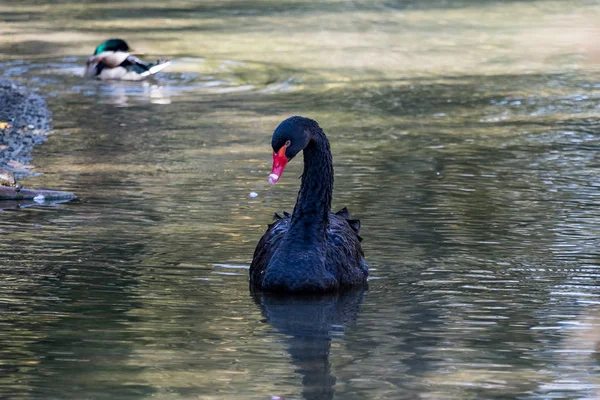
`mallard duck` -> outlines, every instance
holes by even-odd
[[[145,79],[150,76],[159,72],[169,65],[171,61],[161,60],[157,60],[156,63],[145,63],[139,59],[134,55],[126,42],[121,39],[109,39],[98,46],[95,50],[94,55],[87,60],[84,77],[105,80],[129,80],[136,81]]]

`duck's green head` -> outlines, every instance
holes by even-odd
[[[106,51],[120,51],[127,52],[131,50],[128,45],[124,40],[120,39],[109,39],[98,46],[95,50],[94,55],[96,55]]]

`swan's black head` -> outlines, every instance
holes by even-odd
[[[98,46],[95,50],[94,55],[100,54],[105,51],[119,51],[128,52],[131,50],[128,45],[124,40],[120,39],[109,39]]]
[[[308,145],[312,137],[311,127],[319,125],[313,120],[299,116],[293,116],[283,121],[275,130],[272,137],[273,157],[273,167],[269,179],[269,183],[274,184],[278,181],[287,163]]]

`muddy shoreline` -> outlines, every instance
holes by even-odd
[[[31,175],[28,166],[31,160],[31,156],[34,146],[42,143],[46,140],[51,128],[50,124],[52,115],[44,99],[21,84],[4,78],[0,78],[0,123],[8,123],[0,126],[0,142],[0,169],[5,169],[14,173],[16,177],[21,178]]]
[[[46,102],[42,97],[26,87],[16,82],[0,77],[0,169],[7,170],[13,173],[16,178],[21,178],[33,175],[30,163],[34,146],[44,143],[51,129],[50,125],[52,114],[48,108]],[[13,187],[0,186],[0,210],[8,208],[20,208],[27,205],[43,204],[53,200],[66,201],[77,197],[71,193],[67,192],[25,189],[19,190]],[[11,206],[6,200],[20,202]]]

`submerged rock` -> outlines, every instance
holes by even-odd
[[[0,200],[32,200],[39,203],[47,201],[64,200],[70,200],[75,199],[78,197],[71,192],[51,190],[39,190],[25,189],[25,188],[18,190],[14,187],[0,186]]]

